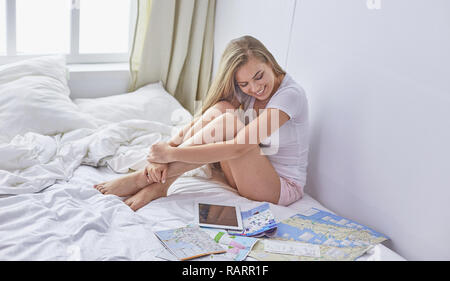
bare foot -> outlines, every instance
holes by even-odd
[[[130,195],[134,194],[144,187],[149,185],[150,182],[147,181],[147,177],[144,175],[143,171],[137,171],[132,173],[116,179],[98,184],[93,186],[103,194],[111,194],[116,195],[121,197]]]
[[[149,203],[154,200],[158,198],[167,196],[167,190],[170,185],[172,181],[170,180],[168,184],[167,180],[165,184],[159,183],[154,183],[145,187],[140,190],[135,194],[124,201],[124,203],[130,207],[134,211],[136,211]]]

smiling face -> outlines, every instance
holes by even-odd
[[[252,96],[261,101],[264,101],[270,98],[274,92],[278,89],[278,79],[275,74],[271,66],[252,56],[250,56],[248,62],[238,68],[235,74],[235,79],[236,83],[245,94]]]
[[[255,105],[260,108],[267,104],[271,97],[278,89],[286,73],[277,62],[273,56],[261,42],[252,36],[246,35],[230,41],[224,51],[219,62],[219,67],[205,98],[201,110],[201,114],[221,100],[226,100],[231,101],[237,97],[234,96],[237,86],[247,95],[255,97]]]

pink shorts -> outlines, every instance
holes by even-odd
[[[278,204],[279,205],[287,206],[299,200],[303,197],[303,188],[298,184],[288,179],[284,178],[280,176],[281,189],[280,190],[280,196]]]

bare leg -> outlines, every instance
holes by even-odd
[[[266,201],[277,204],[279,200],[281,184],[279,176],[272,165],[269,159],[261,153],[259,146],[255,146],[255,148],[238,158],[222,161],[220,162],[221,166],[229,185],[237,189],[240,195],[252,200],[261,201]],[[236,116],[230,113],[225,113],[211,122],[201,131],[194,135],[191,139],[187,140],[183,143],[189,145],[201,143],[207,143],[210,138],[214,135],[213,142],[227,140],[229,136],[234,137],[237,132],[245,126]]]
[[[131,195],[135,193],[142,188],[148,185],[149,183],[147,179],[142,170],[138,171],[120,177],[113,180],[101,183],[94,186],[97,190],[104,194],[113,194],[119,196],[127,196]]]
[[[113,180],[94,185],[94,189],[95,188],[105,195],[110,194],[116,195],[121,197],[133,195],[144,187],[150,186],[155,182],[148,181],[146,176],[144,174],[143,170],[140,170],[126,175]],[[205,164],[196,164],[180,162],[173,162],[169,164],[167,174],[167,179],[174,177],[178,177],[184,173],[199,167],[203,166]]]
[[[233,187],[237,189],[240,195],[252,200],[259,201],[265,201],[277,204],[280,196],[281,184],[279,176],[273,167],[270,161],[266,156],[262,154],[259,148],[255,147],[241,157],[229,160],[221,161],[221,166],[227,179]]]
[[[179,177],[177,176],[168,178],[164,184],[160,183],[154,183],[145,187],[141,189],[135,194],[124,201],[134,212],[146,205],[150,202],[158,198],[167,196],[167,192],[170,185]]]
[[[196,120],[189,129],[185,131],[182,139],[181,143],[183,143],[205,128],[211,121],[225,113],[227,112],[225,111],[232,109],[236,109],[229,102],[223,101],[221,101],[217,103],[212,107],[206,111],[205,112],[200,118]]]
[[[201,117],[193,121],[180,131],[181,132],[170,141],[171,145],[178,145],[181,141],[181,145],[190,145],[199,144],[198,142],[195,142],[193,136],[198,135],[195,139],[199,139],[200,135],[200,143],[202,138],[202,130],[213,120],[228,109],[232,109],[233,107],[229,102],[221,101],[206,111]],[[143,188],[149,186],[153,183],[147,179],[142,170],[140,170],[122,177],[95,185],[93,186],[103,194],[113,194],[119,196],[128,196],[134,194]],[[200,167],[205,164],[195,164],[179,162],[174,162],[169,164],[167,178],[178,176],[187,171]]]
[[[203,165],[205,164],[192,164],[180,162],[174,162],[169,164],[169,167],[167,180],[164,184],[160,183],[153,183],[139,190],[136,194],[125,200],[125,203],[135,211],[144,206],[153,200],[167,195],[168,188],[180,175],[189,170]],[[208,136],[212,135],[212,131],[216,131],[224,129],[225,124],[229,123],[227,119],[236,119],[233,115],[226,113],[217,118],[212,121],[199,132],[184,142],[182,145],[193,145],[206,140]],[[235,136],[224,131],[223,136],[224,136]],[[223,137],[219,141],[224,141]]]

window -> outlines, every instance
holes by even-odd
[[[81,2],[80,11],[80,53],[127,53],[128,49],[130,13],[125,11],[129,10],[130,5],[129,0],[124,1],[98,0],[85,0]],[[105,10],[105,12],[100,13],[98,12]],[[110,4],[114,1],[114,5]]]
[[[61,53],[70,54],[70,1],[66,0],[16,0],[16,55],[31,55],[42,54]]]
[[[95,63],[124,62],[128,61],[128,55],[132,39],[137,4],[137,0],[4,0],[0,0],[0,64],[38,55],[57,54],[66,54],[68,63]]]

